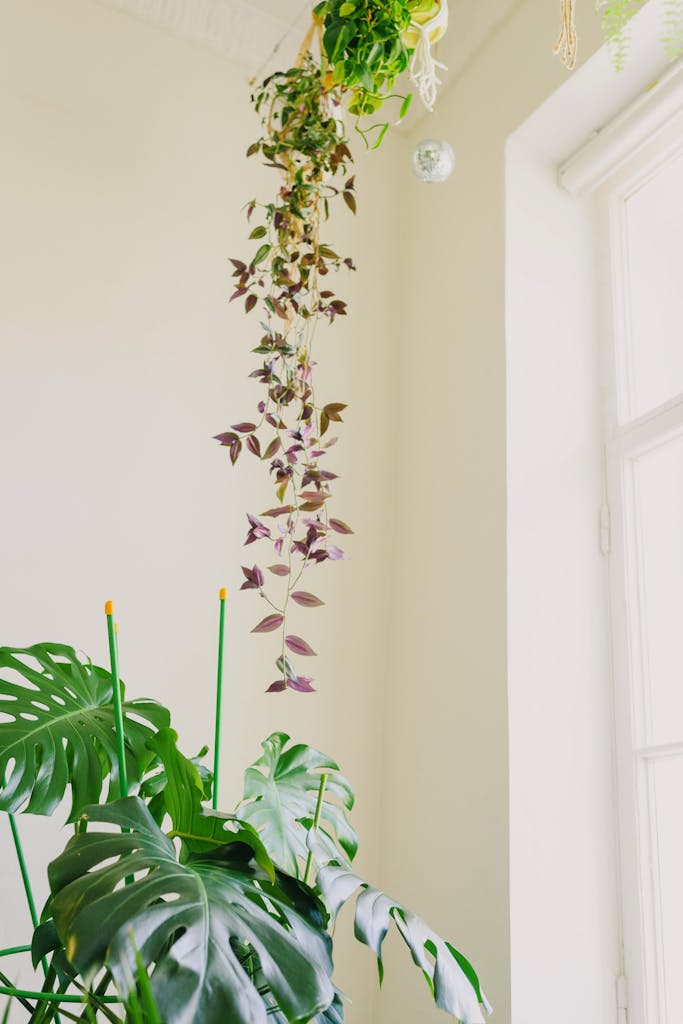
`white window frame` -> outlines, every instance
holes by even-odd
[[[597,360],[604,327],[599,321],[599,295],[610,292],[610,280],[596,280],[596,266],[609,268],[609,261],[595,259],[599,232],[594,213],[596,190],[641,148],[666,129],[683,93],[683,68],[668,66],[662,53],[659,0],[650,0],[633,19],[629,61],[618,75],[605,48],[597,52],[509,137],[506,148],[506,276],[509,752],[510,776],[511,1024],[573,1024],[579,1018],[602,1024],[638,1024],[635,990],[627,1008],[616,791],[615,701],[612,695],[611,626],[608,605],[609,559],[603,554],[609,542],[603,414],[605,374]]]
[[[605,436],[607,494],[611,537],[609,565],[615,699],[616,744],[624,953],[630,1024],[675,1024],[666,1018],[660,879],[658,869],[656,806],[652,770],[656,759],[683,755],[683,741],[659,746],[648,742],[646,693],[648,682],[645,647],[644,594],[640,584],[643,570],[636,553],[642,550],[635,477],[639,457],[683,435],[683,394],[635,418],[631,418],[630,367],[631,344],[627,297],[628,277],[628,241],[625,211],[627,199],[683,153],[683,94],[677,89],[677,102],[669,107],[666,125],[651,139],[643,138],[634,145],[630,163],[623,154],[618,171],[610,176],[596,195],[600,255],[611,267],[608,301],[603,312],[603,358],[606,387]]]

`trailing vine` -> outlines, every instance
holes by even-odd
[[[356,202],[352,155],[344,127],[344,112],[350,112],[367,143],[380,144],[389,125],[366,122],[390,99],[401,99],[400,116],[406,113],[410,99],[393,93],[397,76],[406,70],[414,57],[417,37],[428,35],[430,16],[443,15],[447,0],[325,0],[314,8],[312,24],[295,67],[272,75],[253,91],[252,102],[261,119],[262,134],[246,151],[280,174],[280,184],[274,200],[264,204],[252,199],[245,208],[255,250],[248,259],[232,259],[235,288],[232,296],[261,327],[255,351],[261,362],[251,375],[264,389],[253,420],[238,422],[215,438],[228,449],[233,466],[244,452],[263,463],[274,487],[274,505],[257,515],[249,513],[245,544],[267,546],[270,555],[243,567],[243,590],[256,590],[269,610],[252,632],[277,635],[276,677],[267,690],[312,692],[313,679],[298,661],[316,655],[310,641],[289,628],[292,606],[311,609],[324,603],[304,584],[311,570],[325,562],[344,560],[343,538],[353,532],[344,520],[331,513],[332,486],[337,477],[329,458],[337,438],[331,429],[341,423],[346,405],[335,396],[322,398],[316,393],[314,347],[321,322],[332,324],[348,310],[330,283],[339,271],[356,269],[352,258],[340,255],[323,235],[333,202],[342,201],[355,214]],[[311,53],[317,37],[320,56]]]
[[[611,49],[616,70],[621,70],[624,66],[628,53],[630,39],[629,26],[631,19],[642,7],[647,0],[595,0],[595,10],[600,17],[605,38]],[[667,56],[671,62],[683,54],[683,0],[665,0],[663,10],[663,24],[662,43]],[[575,66],[578,44],[574,21],[575,17],[576,0],[561,0],[562,24],[560,35],[553,49],[568,69],[572,70]]]

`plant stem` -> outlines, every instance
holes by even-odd
[[[111,672],[113,683],[113,698],[115,714],[115,723],[117,743],[117,755],[121,796],[128,797],[128,787],[127,772],[125,756],[125,741],[118,660],[118,647],[113,615],[113,601],[107,601],[105,605],[105,613],[107,620]]]
[[[227,593],[226,588],[221,588],[219,595],[220,610],[219,615],[219,631],[218,652],[215,719],[214,760],[213,783],[213,794],[212,805],[214,810],[218,810],[218,800],[221,730],[222,704],[223,670],[225,619],[225,609]]]
[[[9,814],[10,826],[25,893],[32,925],[34,930],[37,928],[39,921],[31,884],[15,817],[13,814]],[[43,956],[41,963],[45,977],[48,977],[49,970],[47,959]]]
[[[328,777],[327,773],[323,773],[321,776],[320,784],[313,824],[313,831],[317,831],[320,823],[325,790]],[[303,881],[307,885],[312,865],[313,854],[311,850],[309,850]]]

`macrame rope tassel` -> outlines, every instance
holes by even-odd
[[[432,45],[445,33],[448,22],[448,0],[442,0],[437,12],[432,18],[422,23],[412,20],[409,32],[417,37],[409,69],[411,79],[418,91],[424,105],[429,111],[433,111],[438,89],[442,81],[438,78],[437,69],[447,70],[446,65],[433,58]]]
[[[578,39],[575,26],[575,0],[562,0],[562,27],[560,35],[553,49],[554,53],[559,56],[562,62],[569,71],[575,67],[578,49]]]

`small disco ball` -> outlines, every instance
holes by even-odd
[[[453,172],[455,165],[455,157],[452,147],[444,140],[427,139],[418,143],[414,151],[412,163],[414,173],[419,180],[428,183],[441,183],[447,180]]]

